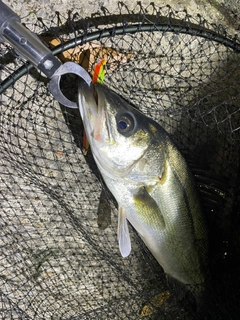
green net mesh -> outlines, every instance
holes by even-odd
[[[48,91],[48,79],[31,67],[7,44],[0,44],[1,107],[0,120],[0,309],[1,319],[189,319],[198,319],[191,298],[176,285],[169,283],[161,268],[152,256],[135,231],[131,227],[132,251],[129,257],[124,259],[120,256],[117,239],[117,208],[114,200],[104,187],[90,151],[83,156],[83,128],[79,111],[60,106]],[[88,71],[92,74],[94,63],[102,58],[103,51],[98,48],[105,48],[107,59],[105,84],[163,126],[169,132],[192,167],[205,209],[210,231],[210,262],[212,273],[213,293],[216,309],[211,310],[208,319],[238,319],[240,294],[239,263],[239,190],[240,95],[239,82],[239,44],[236,38],[228,34],[222,27],[208,24],[201,16],[191,17],[185,12],[175,12],[169,6],[157,7],[152,4],[145,8],[137,7],[132,11],[120,3],[118,15],[113,15],[106,9],[90,18],[80,16],[77,9],[63,16],[56,12],[50,20],[38,18],[34,13],[23,21],[29,29],[46,39],[58,39],[59,53],[66,53],[67,59],[76,61],[76,55],[80,61],[90,52],[92,59]],[[76,80],[70,76],[62,82],[63,91],[76,101]],[[157,303],[152,299],[157,295],[161,296]]]

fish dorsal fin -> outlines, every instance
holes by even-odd
[[[125,210],[121,207],[119,207],[118,224],[118,237],[119,247],[122,257],[126,257],[130,254],[131,250],[131,243],[129,231],[128,227],[128,223]]]

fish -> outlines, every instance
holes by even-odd
[[[205,219],[192,173],[186,161],[171,137],[161,125],[141,112],[130,103],[105,85],[98,83],[89,85],[83,81],[79,81],[78,94],[78,101],[80,113],[94,159],[106,185],[116,200],[118,207],[118,227],[117,234],[119,247],[122,257],[127,257],[131,251],[131,242],[128,224],[132,225],[163,269],[166,275],[185,285],[194,286],[204,286],[207,278],[208,260],[208,234]]]
[[[105,230],[111,223],[111,206],[109,200],[108,190],[106,189],[104,185],[103,184],[100,196],[97,214],[97,222],[99,229]]]

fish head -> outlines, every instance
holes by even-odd
[[[95,160],[101,172],[106,174],[119,175],[129,174],[129,172],[136,163],[139,165],[150,145],[154,135],[148,118],[122,98],[104,85],[97,83],[89,87],[86,83],[82,82],[79,85],[79,107],[88,140]]]

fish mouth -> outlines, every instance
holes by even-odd
[[[78,93],[79,107],[81,115],[83,120],[86,120],[87,115],[90,121],[91,120],[97,116],[99,110],[98,105],[98,95],[92,83],[90,86],[82,79],[79,81],[78,88]]]
[[[96,84],[92,84],[88,85],[85,81],[81,80],[79,81],[78,92],[79,108],[81,116],[87,136],[89,143],[95,142],[106,142],[106,140],[110,139],[111,135],[111,130],[108,119],[108,115],[105,109],[104,99],[104,95],[102,91],[101,92],[101,87],[96,86]]]

